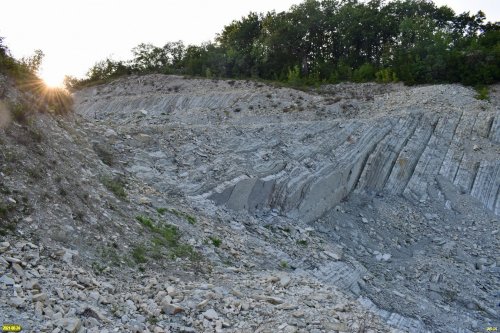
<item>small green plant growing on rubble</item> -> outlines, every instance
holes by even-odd
[[[284,269],[288,269],[289,267],[289,265],[287,261],[286,260],[282,260],[281,262],[280,260],[280,267]]]
[[[163,215],[167,212],[173,214],[178,217],[183,218],[189,223],[194,225],[195,223],[196,225],[196,218],[184,212],[176,210],[176,209],[161,208],[157,208],[157,210],[158,214]]]
[[[489,102],[489,90],[487,86],[476,86],[475,89],[477,93],[475,96],[476,99],[481,100],[488,100]]]
[[[157,210],[158,214],[163,215],[169,210],[166,208],[157,208]]]
[[[209,236],[209,238],[214,246],[218,248],[222,243],[222,242],[219,238],[211,236],[210,238]]]
[[[307,246],[308,244],[307,240],[299,240],[298,239],[297,244],[303,246]]]
[[[149,216],[136,216],[136,220],[151,231],[157,235],[152,240],[153,245],[151,249],[151,256],[156,259],[158,259],[162,257],[161,251],[162,247],[168,247],[170,256],[173,260],[178,257],[189,258],[192,260],[198,260],[200,256],[193,248],[190,244],[182,244],[179,242],[181,236],[179,230],[176,226],[164,224],[163,225],[155,223]],[[134,259],[136,259],[134,253],[132,253]]]
[[[146,252],[146,248],[142,245],[138,245],[132,249],[132,256],[136,263],[140,264],[141,263],[146,263],[147,261],[145,256]]]
[[[122,199],[126,199],[127,195],[125,191],[124,184],[121,180],[112,178],[105,176],[101,178],[101,180],[102,184],[117,197]]]
[[[137,216],[136,218],[140,223],[146,227],[147,227],[152,230],[155,228],[155,227],[152,220],[149,217],[145,216]]]
[[[106,266],[101,264],[97,262],[92,262],[92,268],[94,272],[97,275],[103,274],[103,273],[106,268]]]

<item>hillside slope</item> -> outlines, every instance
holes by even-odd
[[[9,207],[2,219],[17,222],[0,246],[1,297],[8,300],[0,305],[0,322],[21,322],[32,330],[49,331],[57,327],[76,332],[132,331],[323,332],[473,332],[498,323],[498,265],[500,197],[500,114],[497,91],[493,91],[491,102],[477,101],[472,90],[456,85],[406,87],[398,85],[346,84],[325,87],[310,93],[245,81],[220,81],[155,75],[123,78],[106,85],[88,88],[75,93],[75,116],[57,120],[43,115],[30,124],[13,124],[2,130],[2,202]],[[40,133],[33,140],[25,133]]]

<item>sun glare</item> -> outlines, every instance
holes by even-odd
[[[63,84],[64,76],[62,76],[57,73],[53,73],[44,71],[45,72],[40,73],[40,76],[43,80],[46,85],[50,88],[59,88],[63,87]]]

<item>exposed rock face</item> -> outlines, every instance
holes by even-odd
[[[399,85],[349,84],[327,86],[310,93],[249,82],[188,79],[172,76],[127,77],[108,84],[86,89],[76,94],[76,115],[62,120],[43,115],[30,124],[14,123],[0,131],[0,231],[8,233],[0,241],[0,322],[21,323],[26,331],[125,332],[473,332],[498,324],[498,241],[500,133],[498,87],[492,87],[492,103],[476,101],[473,90],[453,85],[408,88]],[[16,99],[9,86],[6,97]]]
[[[149,77],[146,85],[135,85],[133,80],[79,93],[77,106],[80,112],[90,119],[96,117],[119,127],[123,133],[138,132],[149,135],[147,148],[134,151],[137,164],[130,166],[130,170],[154,183],[161,191],[175,186],[190,196],[202,196],[235,210],[243,209],[253,213],[274,209],[289,217],[313,221],[335,206],[353,191],[400,194],[416,202],[439,200],[452,207],[457,202],[434,186],[438,176],[450,182],[464,194],[471,195],[496,214],[500,214],[500,162],[499,156],[500,113],[475,100],[471,91],[459,86],[439,86],[421,87],[377,95],[370,101],[356,104],[357,110],[352,115],[346,106],[354,103],[332,103],[331,97],[306,94],[287,89],[272,90],[239,82],[232,84],[204,80],[160,79]],[[140,110],[148,110],[144,117]]]
[[[110,85],[88,89],[77,94],[77,111],[88,119],[111,126],[124,139],[115,141],[114,146],[122,154],[127,170],[162,192],[185,195],[203,210],[212,210],[211,203],[230,209],[235,217],[247,211],[262,223],[278,223],[285,220],[292,224],[308,223],[328,237],[333,244],[340,244],[352,260],[326,250],[319,256],[335,260],[319,264],[312,258],[303,258],[299,266],[316,278],[359,297],[359,302],[398,329],[411,332],[454,331],[478,325],[478,321],[467,315],[468,309],[475,308],[459,290],[473,280],[481,284],[495,284],[488,275],[477,274],[468,267],[474,260],[466,254],[471,251],[490,258],[485,260],[491,264],[498,240],[494,237],[497,224],[493,214],[500,215],[500,113],[496,105],[475,100],[472,89],[448,85],[407,88],[395,85],[340,85],[323,87],[319,93],[311,94],[283,88],[279,89],[248,82],[186,80],[179,77],[150,76],[142,78],[120,80]],[[491,313],[493,305],[489,291],[476,291],[474,298],[488,302],[487,311]],[[457,267],[465,273],[443,281],[444,274],[458,274]],[[449,324],[457,320],[464,324],[460,327]],[[457,241],[465,232],[468,240]],[[450,308],[451,303],[463,305]]]

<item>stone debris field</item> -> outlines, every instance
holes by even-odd
[[[439,332],[448,333],[485,332],[487,327],[500,327],[500,86],[490,86],[490,101],[477,100],[473,89],[457,85],[404,86],[400,84],[339,84],[303,91],[258,82],[185,78],[178,76],[152,75],[128,77],[75,92],[74,114],[61,117],[38,115],[28,123],[13,122],[0,130],[0,322],[23,325],[23,332],[357,332]],[[4,78],[0,82],[7,102],[25,98]]]

